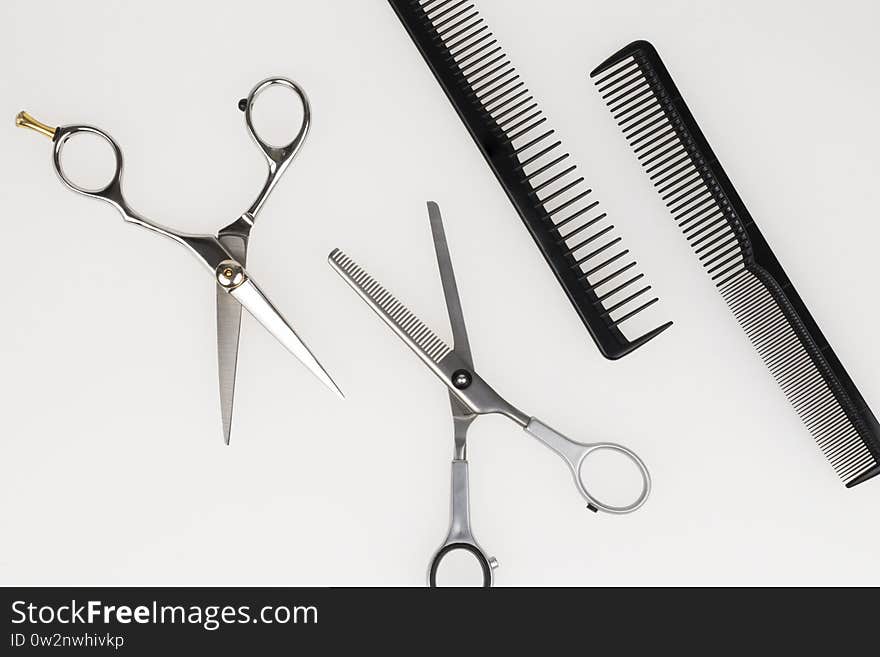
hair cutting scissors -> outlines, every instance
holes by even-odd
[[[272,304],[245,269],[249,236],[255,220],[269,195],[303,143],[310,124],[310,107],[304,91],[294,82],[286,78],[277,77],[264,80],[255,86],[248,96],[239,102],[239,108],[244,111],[247,130],[264,155],[268,165],[268,174],[262,189],[250,207],[215,236],[184,233],[155,222],[138,213],[127,203],[122,192],[123,158],[120,147],[110,135],[96,127],[85,125],[71,125],[53,128],[22,112],[16,118],[16,125],[32,129],[52,139],[54,144],[53,161],[56,172],[66,186],[77,193],[109,203],[129,222],[169,238],[186,247],[208,270],[216,282],[217,324],[220,399],[224,438],[227,445],[230,439],[242,306],[295,356],[324,384],[341,397],[342,393],[329,375],[282,315]],[[299,97],[303,108],[303,118],[298,132],[291,142],[281,147],[274,147],[260,138],[253,124],[252,109],[257,98],[265,89],[277,85],[290,89]],[[115,162],[115,170],[107,185],[97,189],[88,189],[78,184],[65,172],[62,162],[62,152],[70,139],[81,134],[92,134],[102,139],[111,147]]]
[[[449,347],[387,290],[342,251],[335,249],[329,256],[330,264],[362,298],[447,386],[451,402],[454,428],[454,458],[452,463],[451,518],[448,536],[430,561],[428,583],[435,587],[438,567],[445,556],[455,550],[466,550],[476,557],[483,570],[483,586],[491,586],[496,560],[486,554],[475,540],[470,525],[468,466],[466,450],[468,429],[476,416],[495,413],[506,416],[561,457],[566,462],[579,492],[586,499],[591,510],[617,514],[630,513],[642,506],[650,494],[651,482],[649,472],[640,457],[627,447],[611,442],[583,443],[574,441],[508,403],[475,372],[453,269],[439,210],[435,203],[428,203],[428,209],[437,259],[453,336],[454,349]],[[635,464],[641,477],[641,491],[631,504],[620,506],[608,504],[591,492],[584,480],[582,467],[590,455],[603,450],[620,453]]]

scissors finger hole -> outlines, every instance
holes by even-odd
[[[431,565],[429,576],[429,582],[431,587],[489,587],[491,580],[491,568],[486,558],[475,546],[465,543],[455,543],[446,546],[436,555]]]
[[[633,510],[641,505],[648,493],[650,484],[647,472],[644,467],[634,456],[618,447],[609,445],[598,447],[588,453],[580,463],[578,475],[581,484],[591,498],[601,506],[603,510],[613,512],[625,512]]]
[[[274,148],[282,148],[291,144],[300,137],[305,125],[307,109],[301,97],[291,88],[285,84],[267,84],[251,97],[250,115],[254,133],[267,145]]]
[[[90,193],[97,193],[103,191],[114,181],[118,168],[118,164],[113,146],[105,137],[98,133],[84,130],[65,135],[58,145],[57,156],[58,170],[65,182],[79,191]]]

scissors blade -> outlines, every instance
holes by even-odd
[[[438,266],[452,332],[454,349],[468,367],[473,370],[473,361],[461,304],[450,254],[438,204],[430,200],[427,205],[432,234]]]
[[[354,261],[339,249],[333,249],[328,258],[332,267],[412,350],[431,368],[437,372],[437,364],[452,351],[437,335],[371,276]]]
[[[335,248],[328,257],[331,266],[380,317],[443,383],[467,409],[476,415],[496,413],[504,415],[524,427],[528,424],[530,418],[506,401],[486,382],[473,371],[471,380],[462,385],[459,370],[464,369],[465,364],[458,351],[453,350],[376,280],[341,250]]]
[[[473,369],[473,360],[453,267],[439,207],[436,202],[429,201],[427,205],[435,251],[454,342],[454,349],[468,368]],[[466,434],[476,415],[460,402],[453,392],[448,392],[454,422],[456,451],[456,458],[466,459]]]
[[[230,443],[240,332],[242,306],[225,290],[216,286],[216,294],[218,362],[219,386],[222,424],[225,444]],[[245,237],[238,235],[220,235],[217,239],[242,266],[246,266],[247,241]]]
[[[458,352],[452,349],[376,280],[341,250],[335,248],[328,257],[330,265],[355,291],[444,384],[470,412],[476,415],[495,413],[504,414],[524,427],[530,419],[507,402],[473,371],[472,385],[458,387],[456,373],[465,364]]]
[[[250,277],[229,293],[243,307],[271,334],[290,352],[296,357],[324,384],[341,398],[345,397],[333,380],[286,320],[263,293]]]

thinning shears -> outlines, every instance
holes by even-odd
[[[124,220],[169,238],[186,247],[207,269],[216,282],[217,326],[220,398],[224,440],[228,444],[230,440],[242,307],[246,308],[255,319],[322,382],[340,397],[342,393],[330,376],[245,269],[249,236],[256,218],[268,197],[302,145],[310,125],[310,107],[304,91],[294,82],[286,78],[272,77],[258,83],[246,98],[239,101],[239,107],[244,113],[247,130],[265,157],[268,167],[267,178],[256,199],[248,209],[216,235],[202,235],[180,232],[155,222],[138,213],[127,203],[122,192],[123,158],[120,147],[112,137],[101,129],[87,125],[71,125],[53,128],[22,112],[16,117],[16,125],[34,130],[52,139],[54,168],[63,183],[74,192],[109,203],[121,214]],[[254,127],[252,109],[258,96],[269,87],[278,85],[290,89],[300,98],[303,110],[303,118],[298,132],[291,142],[281,147],[272,146],[261,138]],[[62,166],[63,149],[70,139],[80,134],[91,134],[103,139],[111,147],[115,162],[115,170],[107,185],[97,189],[89,189],[75,183]]]
[[[454,452],[452,464],[451,517],[448,535],[429,563],[428,583],[436,587],[438,567],[444,556],[455,550],[465,550],[477,557],[483,572],[483,586],[491,586],[497,562],[481,548],[474,538],[470,524],[467,448],[467,431],[476,416],[495,413],[506,416],[561,457],[568,466],[578,490],[588,503],[588,509],[615,514],[631,513],[641,507],[650,495],[651,483],[649,472],[640,457],[627,447],[611,442],[582,443],[572,440],[535,418],[524,413],[506,401],[475,372],[450,255],[438,206],[430,201],[428,210],[438,265],[453,336],[453,350],[369,274],[338,248],[329,255],[329,263],[361,297],[447,386],[452,409],[454,432]],[[582,468],[588,456],[602,450],[609,450],[623,455],[637,466],[641,479],[641,489],[636,499],[628,505],[618,506],[604,502],[591,492],[584,481]]]

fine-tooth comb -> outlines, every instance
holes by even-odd
[[[782,389],[847,487],[852,487],[880,473],[880,426],[786,275],[718,161],[652,44],[638,40],[616,53],[590,74],[648,175],[709,274]]]
[[[354,289],[382,316],[395,332],[411,340],[416,351],[435,363],[439,363],[452,349],[379,283],[355,262],[338,249],[334,249],[329,256],[331,264],[346,280],[351,282]]]
[[[489,164],[604,357],[619,359],[658,335],[671,325],[671,321],[630,340],[620,327],[659,300],[645,295],[652,289],[643,283],[644,275],[635,271],[636,264],[594,199],[558,140],[550,139],[556,132],[545,125],[546,118],[470,0],[388,0]]]

